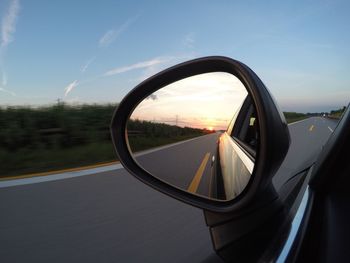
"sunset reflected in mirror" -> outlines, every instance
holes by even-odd
[[[228,124],[232,117],[232,113],[236,111],[246,96],[247,92],[244,86],[236,77],[231,74],[222,72],[213,72],[194,76],[178,81],[159,90],[151,95],[140,103],[132,114],[131,120],[137,120],[148,121],[154,123],[163,123],[177,126],[212,130],[226,130]]]
[[[247,111],[251,104],[246,88],[236,76],[223,72],[215,72],[196,75],[177,81],[158,90],[140,102],[131,115],[127,125],[127,133],[130,149],[135,159],[143,169],[159,179],[182,190],[209,198],[223,200],[235,198],[244,188],[249,180],[254,162],[248,158],[244,157],[245,152],[235,145],[231,146],[231,141],[226,139],[228,128],[232,132],[235,120],[243,107],[245,112],[239,119],[248,125],[241,132],[248,134],[253,127],[255,121],[249,121],[251,111]],[[230,183],[218,188],[218,181]],[[226,142],[220,146],[220,141]],[[254,137],[248,140],[253,141]]]

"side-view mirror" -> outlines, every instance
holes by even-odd
[[[119,160],[130,173],[141,181],[166,194],[207,211],[206,218],[208,226],[215,226],[234,216],[238,216],[248,211],[259,210],[260,216],[274,209],[258,209],[274,202],[278,197],[272,185],[272,177],[280,166],[288,150],[290,140],[288,127],[284,118],[266,87],[254,72],[241,62],[225,57],[205,57],[180,64],[163,71],[139,84],[120,103],[114,114],[111,125],[112,138]],[[211,231],[215,249],[218,250],[227,244],[217,236],[213,227]],[[218,219],[217,213],[226,215],[226,219]]]
[[[210,211],[228,212],[248,201],[258,192],[266,188],[287,152],[289,144],[289,131],[283,116],[278,109],[267,89],[255,73],[242,63],[225,57],[208,57],[191,61],[175,66],[160,73],[141,83],[124,98],[115,112],[111,126],[112,138],[120,161],[129,172],[142,181],[163,192],[188,203]]]
[[[231,74],[223,72],[213,72],[188,77],[174,82],[161,88],[147,97],[138,104],[132,113],[128,121],[126,130],[129,146],[133,157],[139,166],[153,176],[181,190],[207,198],[218,200],[233,200],[245,189],[249,182],[253,171],[256,154],[256,150],[259,146],[259,131],[256,116],[256,110],[246,89],[239,79]]]

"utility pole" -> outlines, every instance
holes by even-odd
[[[176,126],[178,126],[178,115],[176,115]]]
[[[57,104],[57,106],[61,106],[65,103],[59,98],[57,100],[56,98]]]

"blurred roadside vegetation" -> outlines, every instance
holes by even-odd
[[[63,103],[58,103],[56,105],[36,108],[32,107],[14,107],[0,108],[0,158],[1,162],[0,171],[0,176],[6,176],[42,172],[66,168],[71,168],[90,164],[116,160],[114,150],[110,140],[109,124],[116,105],[92,105],[70,106]]]
[[[109,127],[113,113],[117,105],[87,105],[71,106],[63,103],[59,103],[55,105],[43,107],[14,107],[0,108],[0,177],[12,176],[32,173],[36,173],[83,166],[113,161],[117,160],[115,154],[111,140]],[[148,122],[130,121],[131,139],[132,149],[138,151],[198,136],[204,134],[201,130]]]
[[[316,112],[312,113],[308,112],[309,113],[288,112],[283,112],[286,119],[287,123],[290,123],[302,120],[310,117],[319,116],[325,117],[333,119],[339,119],[342,115],[346,109],[346,107],[344,106],[339,109],[335,110],[331,110],[330,112]]]
[[[182,127],[160,123],[154,123],[146,121],[134,120],[129,121],[127,126],[128,132],[129,144],[132,152],[136,152],[152,148],[152,147],[164,145],[181,141],[204,135],[213,132],[205,129],[199,129],[187,127]]]
[[[117,105],[108,104],[102,105],[97,104],[72,106],[62,103],[43,107],[0,107],[0,177],[12,176],[32,173],[36,173],[83,166],[107,162],[115,161],[116,157],[111,141],[109,127],[113,113]],[[131,149],[135,152],[188,139],[209,133],[211,131],[186,127],[182,128],[178,126],[137,120],[131,120],[128,124],[129,137]],[[288,123],[304,119],[313,116],[322,116],[326,113],[308,113],[284,112]],[[325,114],[331,118],[339,118],[346,108],[342,108]]]
[[[346,108],[345,106],[337,110],[334,110],[330,111],[329,116],[330,118],[334,118],[337,119],[341,118],[342,114],[345,112]]]
[[[284,112],[285,120],[286,118],[287,123],[290,123],[302,120],[308,118],[309,116],[303,113],[291,112]]]

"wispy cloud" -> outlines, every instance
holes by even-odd
[[[5,72],[2,72],[2,86],[7,86],[7,76]]]
[[[17,96],[15,95],[17,94],[9,90],[2,88],[0,88],[0,91],[11,95],[13,96]]]
[[[163,70],[171,66],[194,58],[196,56],[193,54],[188,54],[184,55],[172,56],[167,56],[161,57],[159,58],[163,61],[161,63],[155,64],[145,68],[138,79],[136,80],[141,81],[142,81]]]
[[[114,30],[109,30],[100,38],[99,43],[99,47],[106,47],[110,45],[115,39],[117,36],[116,31]]]
[[[147,68],[160,64],[167,62],[172,58],[168,57],[170,58],[162,57],[158,57],[160,58],[156,58],[146,61],[140,62],[130,65],[122,67],[118,67],[110,70],[104,73],[103,75],[106,76],[110,76],[122,73],[133,70],[138,69]]]
[[[18,18],[20,7],[19,0],[11,0],[9,4],[8,8],[4,15],[1,22],[0,37],[0,58],[1,82],[2,88],[0,88],[0,91],[7,93],[13,96],[17,96],[15,93],[4,88],[7,86],[8,81],[6,73],[4,70],[3,61],[3,57],[7,47],[10,43],[14,41],[14,34],[16,30],[16,23]]]
[[[79,84],[78,80],[75,80],[67,86],[64,90],[65,90],[65,92],[64,96],[66,97],[73,89],[79,85]]]
[[[14,39],[13,35],[16,30],[16,23],[20,8],[20,5],[19,0],[11,0],[9,7],[5,15],[2,20],[1,29],[1,48],[4,48],[10,44]]]
[[[192,48],[194,47],[195,39],[195,35],[194,33],[191,33],[187,34],[183,40],[183,44],[187,47]]]
[[[127,30],[130,25],[139,17],[137,16],[134,17],[129,19],[122,24],[119,28],[115,29],[111,29],[106,32],[99,40],[99,47],[107,47],[120,36],[123,32]]]
[[[196,56],[193,54],[186,54],[188,55],[170,56],[160,56],[149,60],[136,63],[131,65],[120,67],[115,68],[106,72],[101,76],[111,76],[123,73],[134,70],[141,70],[141,74],[136,78],[132,79],[132,81],[142,81],[168,67],[187,60],[192,59]]]
[[[84,73],[90,65],[96,58],[97,57],[93,57],[91,58],[85,62],[81,68],[81,72]]]

